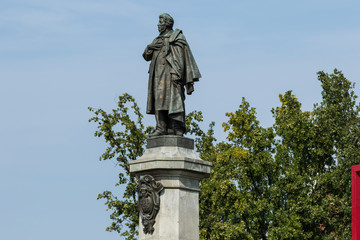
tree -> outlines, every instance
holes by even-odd
[[[351,166],[360,163],[360,119],[359,115],[360,107],[356,103],[356,96],[353,89],[355,85],[345,78],[341,71],[336,70],[330,75],[323,72],[318,72],[318,78],[320,81],[323,89],[322,94],[323,100],[319,105],[315,106],[314,113],[317,117],[316,123],[319,131],[328,139],[332,148],[331,150],[334,165],[329,166],[330,170],[320,179],[319,184],[321,187],[322,200],[327,214],[327,225],[324,224],[325,230],[340,239],[351,239]]]
[[[116,159],[118,166],[122,169],[119,173],[119,178],[115,186],[125,185],[126,187],[121,199],[110,191],[106,191],[98,195],[98,199],[106,199],[107,210],[111,210],[110,218],[114,222],[105,230],[109,231],[117,231],[121,236],[125,236],[127,240],[137,239],[138,213],[136,207],[137,202],[136,193],[136,179],[130,176],[129,160],[135,160],[143,154],[146,137],[146,133],[152,129],[148,127],[146,129],[142,122],[143,116],[140,112],[140,110],[133,97],[128,94],[123,94],[119,99],[117,108],[108,113],[101,109],[88,108],[96,115],[88,121],[98,123],[97,130],[94,135],[97,137],[103,137],[108,145],[104,153],[101,155],[100,160]],[[136,120],[131,120],[128,104],[135,115]],[[120,129],[115,129],[120,125]]]
[[[318,78],[322,86],[322,103],[314,105],[313,111],[302,111],[300,102],[291,91],[279,95],[280,105],[272,110],[275,122],[273,126],[266,128],[262,127],[256,117],[256,110],[243,98],[238,110],[226,114],[228,121],[222,125],[227,135],[226,141],[217,142],[213,130],[215,123],[211,123],[207,131],[202,130],[199,123],[203,121],[201,112],[193,111],[186,116],[187,131],[195,137],[196,148],[201,158],[212,163],[211,177],[201,181],[200,206],[200,239],[335,239],[349,239],[351,235],[351,166],[360,163],[360,107],[356,103],[356,96],[354,92],[354,84],[347,80],[341,72],[335,69],[332,74],[318,72]],[[100,199],[106,199],[105,203],[112,212],[110,216],[114,223],[106,230],[117,231],[128,240],[136,239],[138,219],[136,208],[136,194],[135,190],[136,180],[129,175],[128,162],[141,156],[144,150],[145,139],[151,128],[143,125],[140,110],[131,96],[125,94],[119,97],[118,107],[109,114],[102,110],[89,109],[96,115],[90,121],[98,123],[98,129],[94,136],[104,137],[109,146],[101,157],[101,160],[116,158],[121,169],[117,185],[126,184],[126,189],[122,198],[118,198],[108,191],[98,195]],[[129,113],[129,103],[134,113]],[[131,120],[133,115],[137,120]]]
[[[217,144],[215,152],[216,157],[208,158],[202,156],[204,160],[211,161],[213,165],[210,178],[202,181],[201,188],[201,203],[200,207],[201,221],[200,226],[202,239],[259,239],[266,238],[268,227],[270,223],[270,217],[269,212],[272,204],[270,190],[273,180],[277,174],[272,156],[272,147],[274,139],[274,134],[271,128],[266,129],[261,127],[255,116],[255,110],[243,99],[239,109],[234,113],[227,113],[229,121],[223,124],[224,128],[228,133],[228,142],[224,142]]]

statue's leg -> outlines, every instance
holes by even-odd
[[[168,111],[164,110],[156,110],[155,113],[156,124],[156,128],[155,131],[149,136],[153,136],[166,135],[167,133],[168,117]]]
[[[181,136],[184,134],[186,129],[185,124],[185,112],[182,112],[178,113],[169,115],[169,119],[168,132],[170,134]]]

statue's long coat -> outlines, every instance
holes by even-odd
[[[143,54],[144,59],[151,62],[149,69],[148,96],[147,103],[147,114],[154,114],[156,110],[168,110],[170,114],[180,113],[185,111],[184,100],[185,100],[184,87],[185,86],[188,94],[190,94],[194,91],[193,84],[196,80],[197,82],[201,76],[199,70],[185,38],[181,30],[176,29],[165,36],[160,35],[152,41],[155,43],[160,39],[164,40],[164,36],[167,37],[163,47],[158,51],[149,50],[147,47]],[[155,92],[159,92],[154,83],[155,79],[161,78],[162,82],[167,86],[161,88],[166,89],[166,103],[162,105],[161,109],[157,109],[159,105],[154,102],[162,100],[163,96],[156,96]]]

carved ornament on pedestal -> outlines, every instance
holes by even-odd
[[[140,178],[137,188],[139,198],[138,205],[139,210],[142,221],[143,226],[144,226],[143,230],[145,234],[153,234],[154,230],[155,219],[160,207],[160,196],[159,194],[163,188],[162,183],[157,183],[153,177],[149,175],[145,175]]]

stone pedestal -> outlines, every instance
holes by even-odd
[[[157,183],[163,184],[163,189],[160,193],[160,209],[155,219],[154,230],[153,234],[144,234],[141,217],[139,227],[139,240],[199,240],[199,181],[204,178],[209,176],[211,164],[200,159],[194,150],[194,141],[188,138],[177,136],[160,136],[148,139],[147,149],[142,157],[136,160],[130,162],[130,171],[132,175],[140,178],[146,175],[151,175]]]

